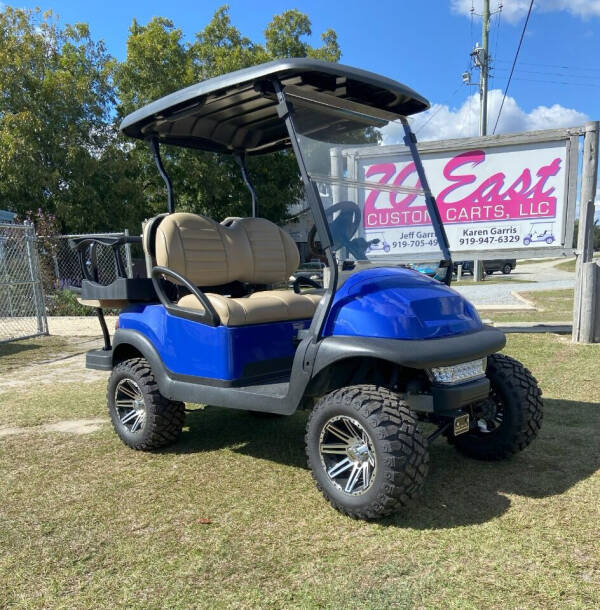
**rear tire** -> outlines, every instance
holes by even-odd
[[[469,432],[455,437],[451,434],[449,440],[459,452],[469,457],[485,460],[498,460],[505,459],[526,448],[539,433],[543,417],[543,403],[537,381],[521,363],[503,354],[489,355],[486,374],[490,381],[491,390],[490,398],[475,414],[477,428]]]
[[[335,509],[353,518],[374,519],[388,515],[404,507],[421,490],[428,468],[427,443],[418,429],[415,418],[406,405],[393,393],[386,389],[371,385],[358,385],[336,390],[319,399],[309,417],[305,439],[309,467],[318,488]]]
[[[502,270],[503,274],[507,275],[511,273],[512,269],[511,265],[509,264],[505,264]]]
[[[124,444],[136,450],[152,450],[167,446],[175,442],[180,437],[185,417],[185,406],[183,402],[170,401],[161,395],[148,362],[143,357],[123,361],[115,366],[109,379],[107,394],[108,409],[115,431]]]

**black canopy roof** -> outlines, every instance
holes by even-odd
[[[129,136],[142,139],[157,135],[160,142],[212,151],[229,152],[266,153],[289,146],[288,134],[283,121],[278,115],[270,79],[277,78],[283,86],[292,85],[309,91],[320,92],[400,115],[409,115],[428,109],[429,102],[410,88],[398,82],[367,71],[319,60],[299,58],[274,61],[237,71],[204,81],[173,93],[147,105],[125,117],[120,126],[121,131]]]

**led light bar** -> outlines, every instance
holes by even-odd
[[[431,377],[435,382],[443,384],[457,384],[486,375],[485,373],[487,362],[487,358],[482,358],[477,360],[444,367],[435,367],[430,370]]]

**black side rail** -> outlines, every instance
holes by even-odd
[[[142,243],[142,236],[125,236],[119,237],[97,236],[88,236],[80,238],[71,238],[69,241],[71,248],[77,252],[83,278],[93,282],[98,283],[98,275],[96,251],[98,245],[111,247],[117,271],[117,277],[127,278],[127,274],[123,260],[119,250],[120,246],[130,243]],[[86,257],[86,251],[92,267],[88,268]]]
[[[182,275],[170,269],[160,266],[156,266],[152,268],[151,277],[155,290],[162,305],[166,308],[168,312],[174,315],[202,323],[214,327],[218,327],[221,323],[220,318],[207,296],[197,287],[192,284]],[[197,299],[203,307],[203,311],[194,310],[181,307],[170,300],[166,295],[160,282],[161,275],[173,278],[179,283],[185,286]]]

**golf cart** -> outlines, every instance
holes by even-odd
[[[120,126],[124,134],[147,141],[167,189],[167,212],[145,221],[141,237],[106,240],[85,239],[76,244],[86,278],[82,283],[81,302],[96,308],[106,345],[87,354],[87,367],[109,371],[108,408],[117,435],[131,448],[150,451],[175,442],[183,429],[186,402],[281,415],[309,408],[306,438],[307,462],[318,487],[335,508],[355,518],[378,518],[402,508],[422,487],[428,466],[428,445],[441,434],[466,456],[489,460],[504,459],[528,446],[538,432],[542,417],[541,393],[532,375],[519,362],[498,353],[506,343],[502,331],[483,325],[474,307],[449,287],[453,268],[446,235],[406,116],[428,109],[428,101],[406,86],[373,73],[311,59],[288,59],[252,67],[203,82],[157,100],[126,117]],[[400,131],[419,177],[418,187],[390,186],[386,192],[406,198],[407,192],[426,211],[440,248],[440,282],[399,264],[383,266],[381,252],[370,262],[361,209],[374,184],[363,177],[351,179],[330,170],[330,150],[342,146],[350,160],[352,148],[381,143],[383,130],[392,126]],[[294,152],[316,228],[309,236],[311,249],[322,249],[328,265],[324,289],[299,276],[291,290],[273,289],[298,268],[299,252],[290,236],[268,220],[257,217],[258,202],[246,170],[245,156],[290,149]],[[236,156],[252,199],[253,216],[218,220],[175,210],[174,189],[159,156],[162,143]],[[126,239],[143,243],[148,278],[127,279],[118,250]],[[99,284],[94,266],[86,265],[98,244],[111,247],[121,276],[109,285]],[[102,314],[105,306],[121,308],[112,343]],[[316,182],[331,184],[332,200],[325,208]],[[435,430],[425,438],[418,422],[434,423]]]
[[[523,238],[523,245],[527,246],[534,242],[544,242],[551,245],[555,240],[553,233],[554,222],[546,222],[535,222],[531,223],[529,231]]]

